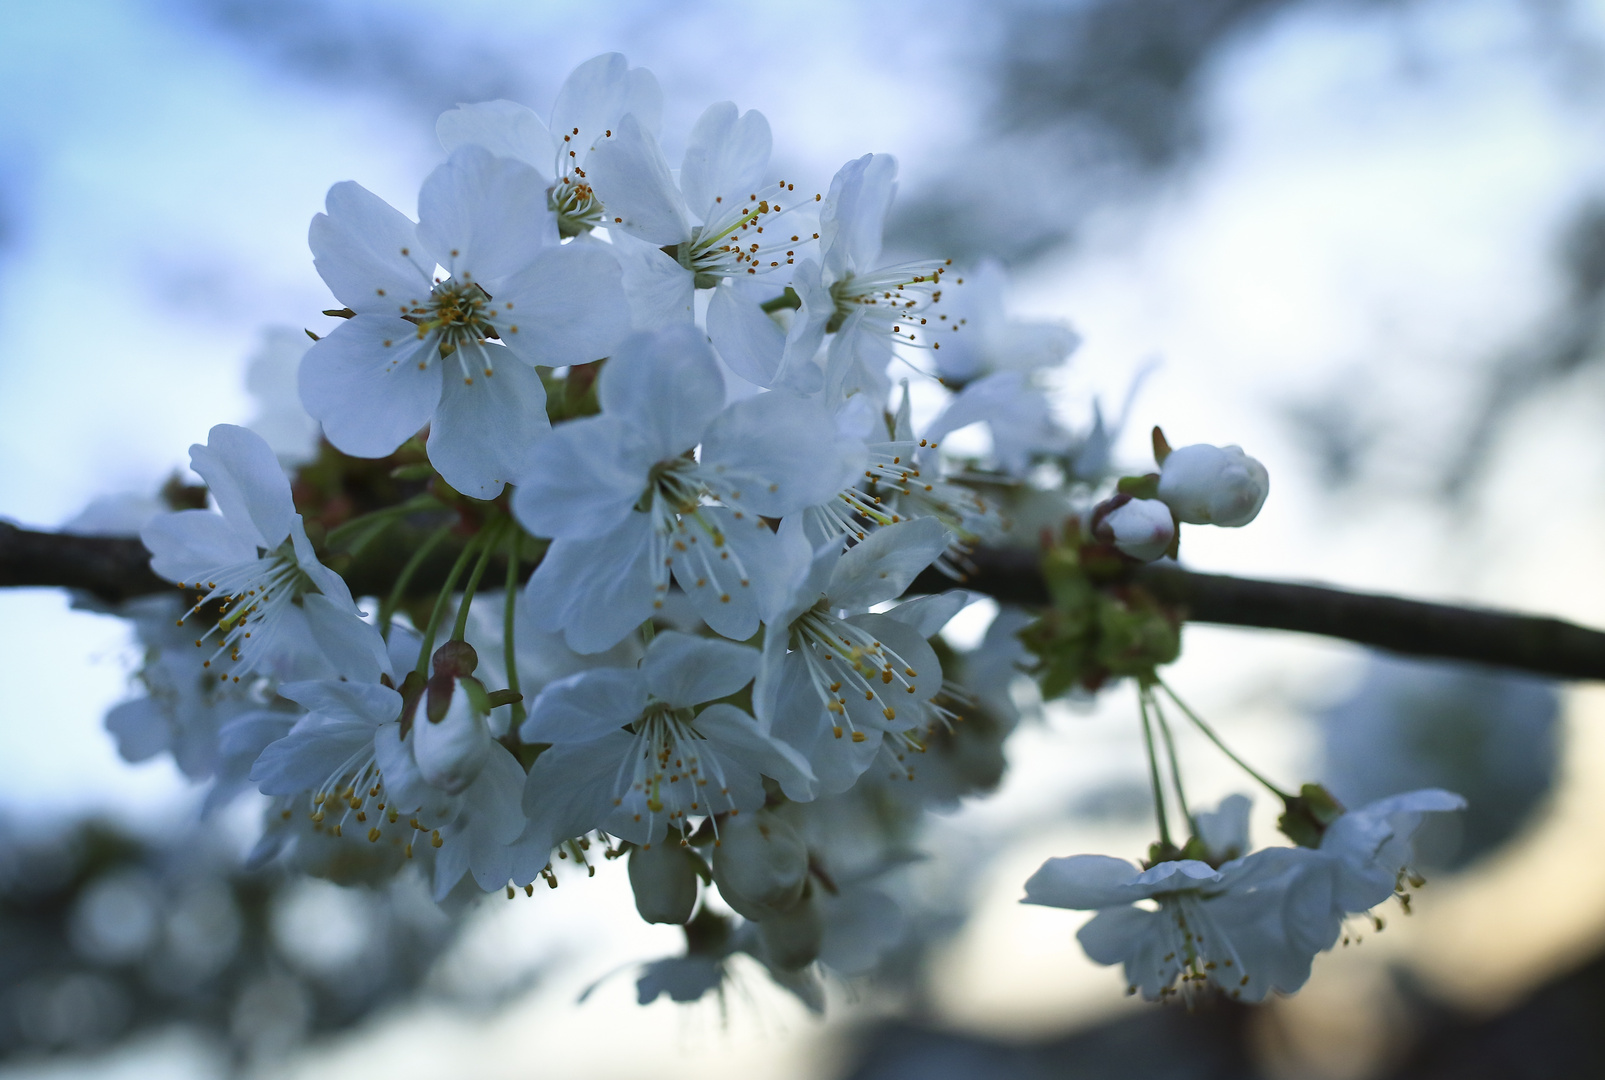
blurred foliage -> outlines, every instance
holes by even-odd
[[[1423,866],[1456,868],[1486,854],[1518,833],[1549,790],[1555,775],[1558,755],[1558,699],[1553,685],[1541,679],[1467,666],[1429,664],[1376,655],[1370,660],[1363,680],[1352,694],[1319,714],[1325,749],[1324,780],[1341,801],[1352,808],[1400,792],[1427,787],[1442,787],[1465,795],[1470,807],[1462,814],[1434,816],[1418,833],[1417,844]]]
[[[237,1065],[276,1059],[310,1038],[350,1028],[387,1003],[410,998],[455,936],[461,920],[432,904],[422,883],[405,877],[383,888],[347,888],[248,869],[219,842],[216,829],[172,834],[159,841],[144,840],[103,821],[84,821],[50,830],[19,822],[0,822],[0,1061],[88,1051],[177,1024],[226,1050]]]

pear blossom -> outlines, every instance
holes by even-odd
[[[1263,465],[1236,446],[1217,447],[1209,444],[1194,444],[1172,450],[1162,463],[1158,491],[1159,499],[1167,504],[1179,522],[1234,527],[1246,525],[1256,517],[1268,494],[1268,473]]]
[[[335,295],[355,314],[310,348],[300,368],[301,399],[335,447],[359,457],[387,456],[428,423],[430,461],[453,487],[476,498],[493,498],[521,467],[529,451],[548,431],[544,388],[532,366],[584,363],[607,355],[620,338],[624,299],[619,266],[605,244],[562,244],[541,175],[524,162],[496,157],[480,146],[464,145],[424,181],[417,225],[355,182],[335,184],[309,232],[316,267]]]
[[[597,383],[602,415],[566,422],[531,453],[512,505],[518,518],[533,534],[555,538],[526,589],[540,629],[563,632],[569,646],[583,653],[609,648],[661,607],[672,575],[690,597],[697,614],[721,635],[742,641],[757,632],[761,609],[776,602],[778,541],[763,518],[776,518],[821,501],[846,484],[859,463],[859,448],[841,440],[821,406],[784,393],[768,393],[725,406],[724,380],[704,339],[689,329],[631,336],[605,365]]]
[[[915,576],[943,553],[949,537],[939,522],[929,518],[887,526],[845,552],[836,543],[814,553],[797,518],[782,524],[781,536],[791,558],[805,568],[781,603],[766,615],[762,666],[753,692],[758,717],[773,724],[774,733],[809,759],[823,792],[836,793],[849,788],[877,757],[884,734],[910,731],[925,718],[925,707],[942,685],[941,667],[933,650],[917,628],[868,609],[900,596]]]
[[[203,477],[221,512],[186,510],[155,517],[140,532],[152,555],[152,569],[161,576],[202,593],[201,599],[180,621],[181,626],[213,602],[222,604],[222,616],[195,640],[197,648],[214,638],[217,644],[202,664],[221,681],[240,681],[256,673],[311,673],[372,681],[391,669],[378,631],[363,620],[342,578],[317,560],[275,454],[260,437],[244,428],[219,424],[211,429],[207,444],[190,447],[192,469]],[[225,658],[233,666],[225,671],[217,661]]]
[[[815,794],[815,781],[805,759],[769,733],[768,726],[731,704],[715,700],[738,692],[754,678],[759,658],[756,649],[734,643],[664,631],[657,634],[637,669],[595,669],[550,683],[534,701],[519,734],[526,743],[549,743],[530,770],[523,800],[530,828],[518,844],[541,865],[555,844],[598,828],[637,845],[659,845],[670,828],[685,829],[691,819],[756,811],[764,804],[763,775],[776,781],[789,798],[807,800]]]
[[[502,100],[460,106],[439,116],[436,127],[438,139],[449,155],[465,145],[479,145],[497,156],[517,159],[534,167],[547,187],[547,206],[556,217],[560,236],[576,236],[603,224],[606,211],[587,175],[588,158],[596,146],[611,136],[628,114],[647,132],[657,135],[663,97],[655,76],[646,68],[631,68],[622,53],[606,53],[581,63],[566,79],[555,98],[548,124],[525,106]]]

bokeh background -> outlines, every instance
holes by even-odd
[[[886,150],[903,164],[891,243],[912,255],[1001,260],[1014,276],[1017,315],[1066,320],[1084,335],[1055,401],[1068,422],[1086,425],[1094,399],[1115,416],[1142,372],[1120,457],[1143,466],[1147,428],[1161,422],[1174,442],[1238,442],[1270,466],[1274,493],[1251,529],[1188,532],[1188,565],[1543,612],[1605,625],[1605,3],[1570,0],[997,0],[990,3],[556,3],[479,0],[65,0],[0,9],[0,516],[37,527],[65,523],[98,494],[157,489],[213,423],[251,421],[246,367],[268,327],[321,328],[329,301],[305,250],[305,226],[332,182],[355,178],[407,211],[439,153],[433,119],[452,104],[507,96],[545,112],[566,72],[596,52],[622,50],[662,81],[669,157],[703,106],[727,98],[770,117],[779,169],[820,189],[847,158]],[[677,951],[677,932],[636,923],[622,875],[443,914],[405,888],[373,891],[243,873],[255,808],[244,802],[204,835],[191,826],[199,796],[166,759],[129,766],[100,725],[139,662],[125,624],[36,589],[0,593],[0,1077],[129,1076],[653,1077],[1296,1077],[1594,1075],[1605,1055],[1604,693],[1479,670],[1401,662],[1334,642],[1192,626],[1172,682],[1274,776],[1323,778],[1349,803],[1432,783],[1466,792],[1474,809],[1425,838],[1433,873],[1412,917],[1320,959],[1303,994],[1253,1010],[1148,1008],[1123,998],[1120,974],[1088,963],[1073,939],[1080,915],[1017,905],[1022,880],[1047,856],[1088,850],[1137,856],[1150,830],[1132,700],[1118,690],[1085,707],[1052,706],[1014,735],[1001,791],[931,822],[932,879],[950,913],[892,977],[833,989],[822,1021],[751,971],[720,1004],[635,1006],[629,965]],[[1205,797],[1247,789],[1199,743],[1182,747]],[[976,641],[993,609],[972,607],[953,634]]]

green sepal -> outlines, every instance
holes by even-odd
[[[1285,811],[1278,819],[1278,829],[1301,847],[1319,848],[1326,829],[1345,813],[1345,807],[1320,784],[1306,783],[1302,785],[1298,795],[1284,797]]]
[[[1117,483],[1117,491],[1130,496],[1135,499],[1153,500],[1158,498],[1158,488],[1160,477],[1159,473],[1150,473],[1139,476],[1130,476],[1122,477]]]

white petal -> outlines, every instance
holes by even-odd
[[[845,733],[837,738],[830,718],[812,685],[806,663],[801,653],[785,654],[778,668],[780,675],[772,681],[770,714],[773,718],[772,734],[798,751],[810,766],[817,779],[819,795],[835,795],[848,791],[874,762],[880,751],[884,737],[882,730],[874,729],[863,732],[864,741],[856,741]]]
[[[647,680],[641,671],[633,669],[602,668],[580,673],[555,681],[542,690],[531,705],[529,717],[520,728],[519,737],[526,742],[561,744],[588,742],[618,731],[639,718],[647,703]]]
[[[327,439],[343,452],[361,457],[387,456],[429,422],[441,395],[441,378],[436,341],[432,335],[420,339],[413,324],[389,316],[360,315],[341,324],[309,349],[300,366],[299,385],[303,405],[322,425]]]
[[[210,430],[207,445],[193,444],[190,449],[191,466],[205,481],[224,516],[237,531],[269,550],[275,549],[289,536],[291,519],[296,515],[289,482],[272,450],[262,438],[248,429],[220,423]]]
[[[315,789],[345,763],[371,747],[375,729],[373,725],[360,722],[331,720],[312,714],[301,719],[285,737],[267,746],[252,766],[250,777],[265,795],[295,795]]]
[[[947,592],[918,597],[898,605],[884,612],[885,616],[911,627],[923,638],[928,639],[936,636],[951,619],[976,598],[963,589],[954,589]]]
[[[362,683],[339,680],[312,680],[285,684],[278,688],[278,695],[302,706],[310,712],[324,715],[337,720],[368,723],[371,727],[395,719],[400,712],[401,698],[397,691],[376,683]]]
[[[1128,962],[1131,956],[1140,950],[1140,943],[1155,932],[1157,920],[1163,917],[1158,913],[1128,906],[1107,908],[1083,926],[1076,936],[1089,957],[1096,962],[1105,965]],[[1083,906],[1054,904],[1050,906]],[[1041,903],[1027,899],[1031,903]]]
[[[558,243],[556,217],[548,205],[546,181],[531,166],[513,159],[496,157],[484,148],[470,145],[460,148],[426,178],[419,195],[418,237],[439,265],[446,267],[455,279],[479,281],[494,292],[494,283],[524,268],[537,250]]]
[[[593,58],[579,65],[568,77],[559,91],[552,110],[552,126],[558,140],[567,134],[573,137],[572,149],[576,149],[583,161],[585,152],[605,138],[608,129],[616,128],[624,114],[633,114],[646,130],[656,131],[661,116],[662,93],[653,74],[644,68],[629,69],[626,58],[620,53],[608,53]]]
[[[715,216],[716,198],[723,197],[726,203],[755,194],[764,183],[772,148],[772,137],[767,119],[755,110],[742,114],[732,102],[721,102],[710,106],[699,119],[690,134],[680,174],[680,183],[686,204],[700,220],[707,221]]]
[[[629,330],[629,304],[624,290],[623,271],[616,254],[606,245],[576,242],[536,252],[525,268],[502,282],[493,300],[498,331],[505,346],[531,365],[562,366],[591,362],[611,354]]]
[[[779,783],[786,797],[795,801],[806,801],[813,798],[818,786],[807,761],[791,747],[776,739],[754,718],[733,705],[716,704],[707,707],[696,717],[693,726],[710,741],[720,755],[742,763]]]
[[[706,316],[707,330],[721,358],[739,376],[759,386],[771,387],[780,369],[787,337],[776,321],[763,311],[757,302],[738,294],[735,289],[727,286],[713,290]]]
[[[655,449],[657,460],[666,460],[695,446],[724,405],[725,391],[723,376],[703,334],[694,327],[679,327],[657,333],[634,334],[621,344],[598,378],[597,389],[603,414],[626,422],[645,444]]]
[[[555,539],[527,586],[526,599],[533,609],[535,622],[543,630],[562,631],[569,647],[580,653],[597,653],[612,647],[653,613],[655,596],[650,563],[652,556],[652,525],[647,515],[633,512],[621,527],[604,536],[585,540]]]
[[[541,753],[530,770],[524,787],[523,806],[529,825],[522,843],[547,854],[556,843],[599,828],[617,803],[620,769],[636,740],[622,731],[586,743],[554,746]]]
[[[1139,897],[1133,888],[1140,871],[1128,861],[1108,856],[1087,854],[1049,859],[1026,883],[1024,903],[1075,909],[1100,909],[1130,903]],[[1102,963],[1114,962],[1094,955]]]
[[[620,527],[636,511],[632,509],[642,495],[655,454],[639,449],[627,422],[605,415],[565,422],[529,451],[514,494],[513,507],[520,522],[536,536],[581,539],[605,535]]]
[[[676,707],[687,707],[733,694],[752,681],[757,671],[759,656],[758,650],[734,642],[702,638],[673,631],[659,631],[649,648],[640,669],[653,696]]]
[[[835,567],[828,589],[832,607],[863,611],[875,604],[899,597],[917,575],[932,563],[948,546],[947,530],[933,518],[922,518],[891,525],[874,531],[868,538],[845,553]]]
[[[863,468],[866,454],[862,443],[838,438],[832,416],[819,404],[778,390],[731,404],[709,426],[703,441],[702,472],[731,506],[766,517],[781,517],[810,506],[824,503],[850,484]]]
[[[348,603],[343,604],[328,596],[308,592],[301,601],[311,635],[323,656],[340,676],[356,681],[352,684],[376,683],[381,673],[388,670],[388,660],[383,639],[376,628],[359,617]]]
[[[896,189],[897,161],[889,154],[868,154],[844,165],[833,178],[821,219],[820,234],[826,272],[838,280],[850,273],[867,271],[875,267],[879,260],[885,218]]]
[[[434,265],[419,246],[414,223],[370,191],[349,180],[332,186],[326,200],[327,213],[314,216],[308,233],[315,267],[334,295],[353,310],[365,313],[396,313],[402,305],[413,306],[429,296]]]
[[[878,684],[879,695],[876,700],[868,700],[860,693],[846,693],[846,711],[860,730],[905,731],[916,725],[921,715],[920,707],[940,691],[943,676],[939,659],[927,641],[913,628],[884,615],[866,614],[848,619],[849,624],[865,630],[889,652],[901,658],[896,672],[908,681],[905,687],[899,679],[890,684]],[[894,715],[884,714],[889,707]]]
[[[506,350],[489,346],[465,346],[447,360],[443,391],[433,417],[428,442],[429,459],[449,485],[471,498],[492,499],[529,467],[531,452],[550,432],[544,387],[537,373]],[[452,365],[460,353],[478,352],[495,364],[490,373],[477,369],[470,384]],[[477,366],[471,355],[464,362]]]
[[[587,177],[604,203],[608,230],[625,232],[656,245],[675,244],[691,240],[691,225],[684,201],[655,138],[632,115],[623,117],[613,135],[595,146],[587,159]]]
[[[143,543],[152,553],[151,565],[154,572],[170,581],[193,584],[223,567],[255,560],[258,554],[255,546],[241,535],[219,514],[203,510],[188,510],[160,515],[145,525],[140,534]]]
[[[694,610],[718,634],[736,640],[746,640],[758,631],[762,612],[779,604],[785,584],[784,553],[775,534],[754,515],[739,516],[727,509],[703,507],[695,519],[674,534],[675,548],[668,557],[675,579],[687,595]],[[711,525],[716,532],[707,532],[702,524]]]
[[[449,155],[465,145],[477,145],[497,156],[518,159],[535,168],[545,184],[551,184],[555,156],[554,141],[546,126],[534,112],[524,106],[505,99],[473,104],[464,104],[442,114],[437,120],[436,132],[442,146]]]
[[[694,316],[694,287],[693,274],[657,246],[622,232],[615,232],[613,246],[621,263],[624,285],[630,308],[630,328],[639,331],[654,331],[668,326],[692,323]]]

